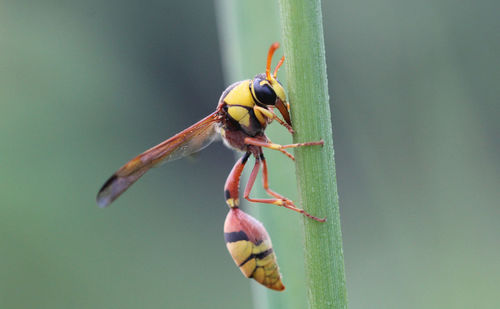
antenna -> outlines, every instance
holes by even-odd
[[[272,77],[270,73],[270,69],[273,55],[275,51],[279,48],[280,44],[277,42],[276,42],[272,44],[268,52],[267,62],[266,69],[266,76],[269,81],[273,78]],[[282,64],[278,64],[277,68],[280,68],[278,67]],[[275,74],[277,70],[278,69],[275,69]],[[281,61],[280,61],[281,63],[283,62]],[[273,75],[276,76],[276,74]]]

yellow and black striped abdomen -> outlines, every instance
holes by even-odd
[[[275,254],[272,248],[272,244],[268,234],[263,225],[253,217],[245,213],[238,208],[231,208],[226,218],[224,229],[224,234],[227,248],[236,264],[245,276],[254,279],[258,282],[267,287],[279,291],[286,289],[281,280],[281,276],[277,263]]]

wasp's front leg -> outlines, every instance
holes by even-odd
[[[265,115],[265,117],[272,120],[276,120],[279,124],[283,126],[293,135],[294,131],[292,127],[287,123],[278,117],[272,110],[256,105],[254,107],[254,112],[256,115],[259,114]]]

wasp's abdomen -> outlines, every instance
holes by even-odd
[[[279,269],[269,236],[262,224],[254,218],[237,208],[231,208],[226,218],[224,229],[224,234],[227,247],[234,261],[241,271],[247,277],[252,278],[261,284],[271,289],[281,291],[285,289],[281,279],[281,275]]]

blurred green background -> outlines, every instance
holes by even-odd
[[[214,3],[209,1],[0,1],[0,308],[252,308],[249,281],[243,278],[224,247],[222,228],[226,212],[222,188],[235,156],[218,142],[196,156],[150,172],[108,209],[98,209],[94,196],[104,180],[129,159],[212,112],[225,85]],[[500,1],[392,1],[384,0],[355,2],[325,1],[323,8],[325,38],[332,109],[349,304],[350,308],[498,308],[500,301],[500,175],[500,61]],[[269,42],[265,40],[260,47],[263,66],[254,69],[262,72]]]

